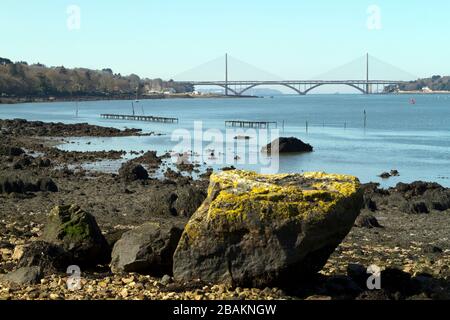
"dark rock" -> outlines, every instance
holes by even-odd
[[[383,289],[389,292],[394,293],[398,292],[404,297],[413,295],[418,293],[417,290],[417,286],[410,280],[412,279],[410,274],[394,268],[389,268],[382,271],[380,276],[381,276],[382,285]]]
[[[278,153],[296,153],[309,152],[313,152],[313,147],[309,144],[307,144],[300,140],[294,137],[288,138],[281,137],[281,138],[275,140],[266,146],[262,148],[262,152],[270,154],[271,152]]]
[[[40,267],[24,267],[16,270],[5,275],[0,276],[0,281],[9,282],[18,285],[31,285],[38,284],[43,276],[43,274]]]
[[[20,158],[13,163],[13,169],[17,170],[21,170],[26,168],[32,164],[34,159],[31,157],[26,155],[22,155]]]
[[[233,166],[228,166],[230,167],[224,167],[220,169],[223,171],[232,171],[237,169]]]
[[[173,254],[175,250],[182,233],[182,229],[173,225],[164,223],[147,223],[136,229],[126,232],[113,248],[111,266],[112,271],[116,273],[125,272],[135,272],[160,276],[166,274],[172,273],[173,259]]]
[[[148,151],[141,156],[133,160],[132,161],[137,164],[143,164],[147,166],[148,168],[153,169],[158,169],[162,162],[161,158],[157,156],[157,152],[155,151]]]
[[[349,264],[347,267],[347,275],[355,281],[358,285],[362,287],[366,286],[366,282],[369,276],[367,272],[367,268],[361,265],[357,264]]]
[[[377,211],[377,206],[376,202],[371,199],[370,196],[366,195],[364,195],[364,208],[365,208],[373,212]]]
[[[433,245],[428,245],[423,248],[424,253],[433,254],[441,254],[445,251],[441,248]]]
[[[37,186],[38,186],[40,191],[47,192],[58,192],[58,188],[56,184],[52,179],[48,178],[42,178],[37,181]]]
[[[128,182],[139,180],[145,180],[149,178],[149,175],[147,171],[143,166],[139,164],[135,164],[134,162],[128,162],[123,164],[119,170],[119,177]]]
[[[392,177],[396,177],[400,176],[400,174],[398,170],[392,170],[391,169],[390,174]]]
[[[385,172],[379,175],[379,177],[381,177],[383,179],[389,179],[391,176],[391,174],[387,172]]]
[[[7,193],[5,194],[14,193],[23,193],[26,191],[24,182],[20,179],[18,178],[4,177],[0,177],[0,193]]]
[[[430,212],[425,202],[421,201],[415,201],[417,202],[410,203],[408,212],[414,214],[427,214]]]
[[[361,228],[366,228],[370,229],[375,228],[383,228],[379,223],[376,217],[373,216],[368,214],[361,214],[356,220],[355,222],[355,226]]]
[[[450,209],[450,189],[445,188],[436,183],[430,183],[419,181],[410,184],[400,183],[394,188],[389,189],[390,196],[388,198],[389,205],[400,208],[402,211],[413,214],[428,213],[435,211],[445,211]]]
[[[24,247],[23,254],[18,262],[18,268],[31,267],[39,267],[44,274],[51,274],[60,271],[65,271],[68,266],[72,264],[72,260],[71,257],[61,246],[42,241],[36,241]]]
[[[73,258],[75,264],[82,266],[94,266],[109,262],[110,256],[110,249],[106,240],[100,230],[94,217],[90,214],[81,210],[78,206],[73,205],[71,206],[58,206],[52,209],[46,226],[43,233],[43,238],[48,242],[62,246]]]
[[[0,155],[7,156],[11,156],[13,157],[20,156],[25,153],[21,148],[9,146],[0,146]]]
[[[206,196],[205,191],[190,184],[181,185],[181,183],[176,184],[172,184],[168,184],[161,188],[155,190],[149,194],[146,200],[143,204],[148,212],[150,212],[155,216],[162,215],[160,216],[165,216],[169,214],[173,216],[179,216],[190,217],[203,202]]]
[[[52,179],[48,178],[42,178],[38,179],[38,181],[34,183],[25,181],[18,177],[0,177],[0,193],[16,193],[37,192],[42,191],[57,192],[58,188]]]
[[[46,168],[51,166],[51,162],[50,159],[46,158],[39,158],[35,161],[36,163],[39,168]]]
[[[183,176],[182,175],[182,174],[173,170],[170,168],[169,168],[165,171],[164,176],[165,178],[175,180]]]

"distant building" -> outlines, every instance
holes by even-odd
[[[422,92],[426,93],[430,93],[434,91],[428,87],[423,87],[422,90]]]
[[[164,94],[170,95],[171,94],[175,94],[176,92],[177,91],[173,88],[168,88],[164,90]]]

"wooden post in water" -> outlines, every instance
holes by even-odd
[[[306,133],[308,133],[308,121],[306,121]]]
[[[365,109],[364,111],[364,129],[366,129],[367,119],[367,114]]]

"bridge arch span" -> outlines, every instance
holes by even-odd
[[[195,86],[217,86],[221,87],[225,89],[227,89],[227,86],[223,84],[217,83],[209,83],[205,84],[195,84]],[[241,94],[239,93],[233,89],[230,88],[230,86],[228,86],[228,91],[232,92],[234,95],[238,96]]]
[[[247,91],[258,86],[268,85],[272,86],[273,85],[284,86],[293,90],[299,94],[300,95],[304,95],[306,94],[293,86],[292,85],[280,82],[274,82],[272,83],[259,83],[251,85],[248,87],[239,92],[238,96],[239,95],[241,95]]]
[[[347,83],[343,83],[339,85],[346,85],[354,88],[361,92],[361,93],[366,94],[367,92],[365,90],[354,84]],[[321,86],[326,85],[328,84],[324,83],[320,83],[322,84],[317,84],[311,87],[304,92],[304,94],[306,94],[315,89]]]

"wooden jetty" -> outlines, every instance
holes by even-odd
[[[242,127],[242,128],[246,127],[251,128],[270,128],[271,125],[275,125],[276,128],[278,124],[277,122],[257,121],[246,121],[236,120],[232,120],[230,121],[225,121],[225,126],[238,127]]]
[[[101,117],[105,119],[122,120],[144,121],[148,122],[152,122],[173,123],[177,123],[179,122],[178,118],[157,117],[153,116],[135,115],[130,115],[108,114],[101,114]]]

